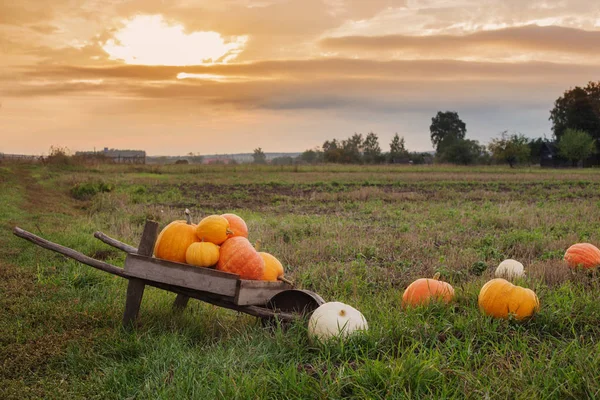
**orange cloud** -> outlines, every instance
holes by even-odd
[[[325,48],[331,50],[377,51],[410,51],[460,56],[490,46],[509,50],[532,51],[545,51],[584,54],[596,56],[600,54],[600,31],[591,31],[555,26],[545,26],[529,25],[525,26],[486,31],[482,31],[461,35],[434,35],[416,36],[398,35],[376,36],[350,36],[325,38],[319,43]]]
[[[174,81],[180,73],[220,76],[244,77],[249,81],[266,78],[295,81],[309,81],[316,78],[354,78],[380,80],[417,80],[436,81],[464,79],[475,80],[511,80],[515,81],[528,80],[568,80],[579,77],[594,76],[598,71],[597,66],[540,62],[509,63],[505,62],[478,62],[447,60],[404,60],[384,61],[325,58],[326,59],[304,60],[266,61],[246,63],[185,66],[150,66],[132,65],[86,66],[50,65],[39,68],[25,68],[21,79],[97,79],[108,78],[138,81]]]

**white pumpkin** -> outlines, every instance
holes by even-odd
[[[367,330],[368,326],[367,322],[362,313],[349,305],[339,302],[329,302],[320,306],[313,312],[309,321],[308,330],[309,337],[312,339],[318,339],[322,340],[337,336],[345,337],[358,330]]]
[[[495,271],[495,276],[499,278],[514,278],[521,277],[525,276],[523,264],[518,261],[512,259],[508,259],[501,262]]]

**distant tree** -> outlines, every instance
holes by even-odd
[[[280,157],[276,157],[271,160],[271,164],[274,165],[293,165],[294,163],[294,158],[293,158],[289,156],[284,156]]]
[[[511,168],[513,168],[515,164],[529,161],[531,150],[528,144],[529,140],[522,134],[516,134],[508,135],[507,131],[504,131],[499,138],[494,138],[488,146],[488,148],[492,154],[493,157],[496,161],[508,163]]]
[[[450,140],[446,139],[442,149],[436,155],[440,161],[455,164],[468,165],[476,163],[485,153],[485,147],[480,145],[478,141],[465,139],[458,139]]]
[[[550,119],[553,125],[553,132],[558,141],[568,128],[587,132],[596,140],[600,139],[600,81],[596,82],[589,82],[587,86],[582,88],[578,86],[567,91],[555,101],[554,107],[550,113]]]
[[[325,162],[336,163],[340,163],[342,160],[342,151],[341,144],[335,138],[331,141],[325,141],[322,147],[323,151],[323,157]]]
[[[381,162],[382,158],[381,148],[378,141],[378,137],[375,133],[371,132],[366,136],[363,145],[363,158],[365,163],[373,164]]]
[[[559,150],[559,154],[567,159],[572,161],[573,166],[577,166],[578,162],[584,160],[594,153],[595,147],[595,141],[593,137],[585,131],[572,129],[566,129],[559,140],[557,145]]]
[[[261,147],[258,148],[254,149],[253,155],[254,163],[257,164],[266,164],[266,156]]]
[[[400,138],[398,134],[396,133],[393,138],[390,144],[390,151],[388,157],[390,163],[396,163],[409,158],[408,150],[406,150],[404,137]]]
[[[198,164],[202,164],[204,157],[199,154],[201,153],[197,153],[189,152],[187,155],[188,160],[192,163]]]
[[[312,150],[307,150],[305,151],[298,157],[299,161],[310,164],[315,164],[323,161],[323,152],[322,152],[317,149],[310,149]]]
[[[344,163],[357,164],[361,163],[362,159],[362,153],[364,142],[362,135],[356,133],[349,138],[342,141],[342,154],[341,161]]]
[[[431,140],[434,147],[438,152],[445,143],[454,143],[459,139],[461,140],[465,138],[466,132],[466,124],[459,118],[458,113],[449,111],[445,112],[439,111],[436,116],[432,118],[432,122],[430,126]]]
[[[534,138],[536,139],[532,139],[528,142],[528,146],[530,150],[530,163],[536,165],[541,163],[541,152],[543,145],[547,140],[543,138]]]

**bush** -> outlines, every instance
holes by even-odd
[[[99,193],[111,192],[114,188],[113,185],[102,182],[85,182],[74,185],[71,189],[70,193],[73,198],[80,200],[89,200],[94,196]]]

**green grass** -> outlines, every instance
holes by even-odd
[[[579,399],[600,397],[600,279],[598,274],[571,273],[561,261],[565,249],[577,240],[600,244],[600,176],[594,171],[491,168],[309,166],[295,167],[213,166],[128,166],[70,167],[68,171],[40,166],[4,165],[0,171],[0,398],[204,399],[467,398]],[[193,300],[181,316],[170,313],[174,294],[151,288],[145,293],[137,329],[128,333],[120,327],[127,282],[24,242],[10,234],[15,225],[116,265],[123,265],[123,255],[92,238],[97,229],[136,246],[146,217],[164,224],[181,217],[187,206],[196,220],[211,213],[236,212],[248,222],[251,242],[261,238],[264,250],[275,254],[286,266],[286,274],[304,288],[315,291],[328,300],[344,301],[361,310],[369,322],[370,332],[346,341],[317,345],[308,341],[305,324],[298,323],[286,331],[265,329],[254,318]],[[502,259],[511,257],[524,262],[528,276],[519,283],[536,291],[541,301],[540,313],[527,322],[493,320],[479,313],[476,294]],[[456,288],[456,300],[450,305],[402,309],[401,298],[404,288],[416,278],[431,276],[437,271]],[[100,181],[111,191],[95,190]]]

